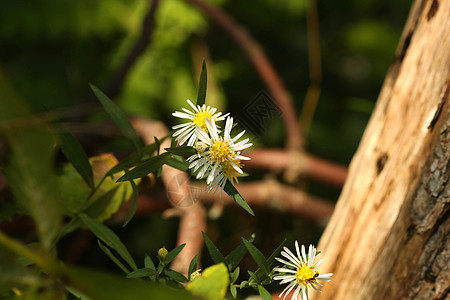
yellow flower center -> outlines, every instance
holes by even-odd
[[[316,278],[318,276],[318,272],[315,272],[311,267],[307,266],[302,266],[298,268],[297,267],[297,271],[295,277],[297,281],[298,282],[304,284],[305,286],[307,282],[312,280]]]
[[[212,114],[208,112],[204,111],[199,111],[201,112],[196,113],[196,115],[192,120],[194,123],[200,127],[205,131],[207,131],[207,127],[206,125],[205,118],[211,120]]]
[[[224,174],[227,178],[236,180],[237,175],[239,174],[233,167],[229,161],[224,162],[223,171]],[[232,160],[238,167],[242,167],[240,160],[236,159],[232,159]]]
[[[231,159],[232,152],[229,145],[228,141],[219,140],[214,142],[214,143],[210,148],[210,156],[215,160],[221,163],[227,162],[230,157]]]

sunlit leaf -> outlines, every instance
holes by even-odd
[[[114,121],[125,137],[129,139],[139,154],[142,155],[142,145],[136,132],[134,128],[126,116],[120,108],[99,89],[90,83],[90,86],[93,91],[102,105],[113,121]]]
[[[136,265],[130,254],[123,243],[122,243],[117,235],[110,229],[106,226],[93,219],[85,214],[80,214],[79,216],[82,221],[94,234],[94,235],[105,243],[110,247],[117,251],[118,254],[131,266],[133,270],[138,269]]]
[[[228,270],[224,263],[220,263],[207,268],[203,271],[201,276],[195,278],[194,280],[187,284],[187,290],[191,292],[192,294],[200,297],[205,300],[223,300],[225,296],[229,283],[229,279]]]

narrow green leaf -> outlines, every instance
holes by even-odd
[[[228,265],[230,270],[232,270],[238,265],[245,255],[247,253],[247,249],[244,244],[241,244],[226,256],[226,261]],[[252,234],[252,236],[247,240],[251,243],[253,242],[254,238],[254,234]]]
[[[246,240],[247,239],[242,238],[244,244],[247,249],[254,260],[263,271],[265,275],[269,275],[270,271],[265,258],[264,256],[259,249],[258,249],[252,244]]]
[[[123,243],[121,242],[119,238],[111,229],[104,225],[98,222],[85,214],[80,214],[79,217],[83,222],[94,234],[98,238],[108,245],[110,247],[116,250],[119,255],[131,266],[133,270],[138,269],[133,259]]]
[[[120,261],[110,250],[99,241],[98,240],[98,244],[101,250],[117,265],[125,274],[129,274],[130,272]]]
[[[225,257],[223,255],[220,251],[214,244],[207,235],[203,232],[202,232],[208,251],[214,263],[222,263],[222,262],[226,263]]]
[[[140,178],[147,175],[147,174],[155,172],[161,167],[168,161],[170,157],[170,153],[167,153],[167,152],[157,156],[151,158],[139,165],[135,168],[127,172],[121,177],[117,180],[117,182],[121,182],[135,179]]]
[[[152,155],[157,149],[158,146],[155,142],[154,144],[146,145],[142,151],[143,155],[142,159],[141,156],[137,153],[133,153],[121,161],[107,172],[107,175],[111,175],[116,173],[122,171],[129,169],[143,162],[143,158],[148,155]],[[166,140],[167,136],[160,140],[161,141]]]
[[[165,149],[166,151],[173,154],[186,157],[189,156],[196,154],[197,152],[193,147],[189,146],[178,146],[180,147],[166,148]]]
[[[173,249],[174,250],[169,251],[165,259],[164,260],[164,265],[168,265],[182,250],[185,246],[187,244],[182,244]]]
[[[272,300],[272,296],[270,294],[263,286],[259,285],[258,286],[258,291],[262,299],[263,300]]]
[[[253,211],[247,203],[239,193],[230,181],[227,181],[225,185],[224,190],[232,199],[249,213],[254,216],[255,216]]]
[[[92,168],[90,164],[87,156],[82,147],[74,136],[69,132],[64,132],[59,135],[59,138],[61,149],[64,155],[73,166],[75,169],[81,176],[90,188],[93,189],[94,187],[94,178]]]
[[[240,268],[238,267],[231,273],[230,274],[231,284],[232,284],[238,279],[240,271]]]
[[[232,283],[230,286],[230,292],[234,300],[235,298],[236,300],[237,294],[237,290],[236,285],[235,287]]]
[[[252,280],[250,280],[249,279],[249,283],[251,283],[253,279],[254,282],[259,283],[260,281],[259,276],[255,273],[257,272],[253,272],[249,270],[247,271],[250,276]]]
[[[188,271],[188,278],[190,278],[191,274],[197,270],[198,261],[199,257],[198,253],[197,256],[196,254],[192,260],[191,260]]]
[[[266,261],[268,266],[271,267],[275,261],[275,257],[279,254],[285,244],[287,240],[286,237],[282,242],[272,253]],[[264,272],[263,270],[259,268],[255,273],[259,276],[262,277],[264,276]]]
[[[202,106],[205,102],[206,97],[207,81],[207,71],[206,64],[205,60],[203,60],[202,67],[199,84],[197,101],[197,105]]]
[[[181,283],[185,283],[189,281],[185,276],[178,272],[171,269],[164,269],[164,274],[169,277],[169,278],[173,280]]]
[[[178,157],[172,157],[168,159],[167,164],[168,165],[174,168],[184,172],[188,172],[189,170],[189,163],[186,161]]]
[[[144,262],[144,266],[151,269],[156,270],[156,268],[152,260],[149,256],[150,255],[145,254]]]
[[[149,268],[143,268],[136,270],[126,275],[128,276],[125,277],[130,278],[138,278],[147,277],[151,276],[156,275],[156,270]]]
[[[107,113],[108,113],[113,121],[114,121],[125,137],[129,139],[141,157],[142,154],[142,145],[137,134],[135,130],[126,116],[120,108],[99,89],[90,83],[90,86]]]
[[[133,197],[132,195],[131,203],[126,216],[125,219],[124,223],[122,227],[125,227],[133,217],[137,209],[139,200],[139,193],[137,185],[135,184],[133,180],[128,181],[130,182],[133,192]]]

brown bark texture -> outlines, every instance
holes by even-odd
[[[318,247],[325,261],[320,267],[320,272],[333,272],[332,282],[325,283],[321,293],[310,293],[311,299],[450,299],[450,208],[450,186],[449,182],[450,164],[450,112],[449,107],[450,79],[450,0],[416,0],[413,5],[404,30],[395,61],[387,75],[374,112],[357,151],[350,165],[348,177],[332,217],[322,237]]]

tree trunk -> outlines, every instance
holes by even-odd
[[[318,247],[325,261],[320,267],[321,272],[333,272],[332,281],[323,286],[323,293],[309,295],[314,299],[450,299],[450,218],[450,186],[449,182],[450,162],[450,113],[448,101],[450,90],[450,0],[416,0],[412,7],[394,63],[388,73],[374,112],[361,142],[360,146],[351,163],[348,178],[333,215],[323,235]]]

